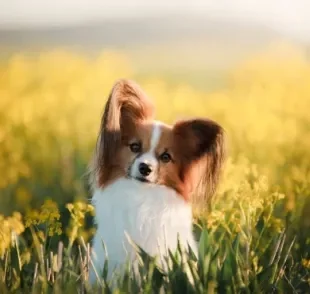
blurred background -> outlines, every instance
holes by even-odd
[[[277,283],[281,284],[282,293],[309,293],[310,281],[310,61],[310,2],[306,0],[220,0],[216,1],[162,0],[87,0],[11,0],[0,2],[0,258],[1,273],[5,274],[13,233],[20,234],[28,227],[35,228],[41,243],[48,249],[54,236],[68,234],[70,244],[81,235],[87,239],[93,231],[83,229],[85,216],[92,211],[90,206],[66,204],[78,201],[87,201],[90,197],[87,172],[98,134],[100,120],[107,97],[115,80],[121,78],[135,79],[156,103],[157,119],[172,123],[181,118],[201,116],[212,118],[224,126],[228,140],[228,155],[219,189],[211,210],[207,213],[200,207],[193,207],[197,222],[205,224],[211,241],[210,250],[220,250],[223,257],[227,255],[226,246],[241,246],[240,254],[235,254],[240,268],[231,272],[244,275],[244,285],[257,284],[256,276],[263,288],[272,284],[272,294]],[[31,285],[36,261],[32,260],[32,269],[28,277]],[[220,287],[226,278],[220,274],[217,278]],[[25,247],[30,253],[33,247],[27,243]],[[218,268],[220,258],[213,261]]]
[[[24,211],[28,208],[40,206],[45,199],[51,199],[62,205],[75,199],[85,199],[89,197],[86,173],[98,132],[100,117],[108,94],[115,80],[122,77],[136,79],[156,102],[158,118],[171,123],[180,118],[194,116],[207,116],[217,120],[226,128],[229,141],[229,162],[234,168],[254,165],[258,175],[265,175],[268,180],[268,189],[286,194],[278,210],[282,217],[293,211],[300,216],[304,210],[309,188],[309,173],[310,121],[308,111],[310,104],[310,5],[307,0],[287,1],[253,1],[241,0],[201,1],[173,0],[165,1],[85,0],[41,1],[37,0],[0,2],[0,213],[7,215],[15,210]],[[245,175],[227,171],[227,179],[221,191],[222,196],[245,179]]]

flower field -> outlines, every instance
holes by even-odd
[[[87,168],[96,140],[104,104],[114,81],[121,77],[135,78],[155,101],[158,119],[171,123],[180,118],[195,116],[206,116],[218,121],[225,127],[227,137],[228,154],[220,186],[210,207],[194,207],[197,237],[200,241],[198,262],[192,255],[187,262],[193,274],[193,282],[187,279],[183,263],[174,256],[170,271],[163,275],[142,252],[141,275],[140,283],[129,277],[119,282],[115,293],[158,293],[161,288],[167,293],[310,293],[310,59],[306,52],[292,46],[282,46],[269,49],[240,64],[226,76],[221,90],[211,91],[202,87],[197,89],[191,85],[168,80],[164,76],[139,76],[125,54],[106,51],[94,58],[67,51],[52,51],[33,56],[18,53],[0,63],[0,293],[91,293],[96,290],[86,282],[89,265],[89,242],[94,231],[91,224],[93,208],[87,203],[90,196],[87,178]],[[112,293],[103,276],[101,293]]]

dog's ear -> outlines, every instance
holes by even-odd
[[[122,143],[122,139],[129,131],[133,129],[135,125],[145,120],[148,120],[152,118],[154,114],[154,108],[152,103],[150,100],[140,87],[133,81],[122,79],[115,83],[108,98],[101,121],[101,125],[92,167],[94,180],[96,186],[102,187],[108,179],[109,175],[108,171],[110,170],[116,157],[118,151]]]
[[[190,176],[192,182],[191,193],[191,199],[194,204],[197,203],[201,204],[209,201],[211,197],[215,192],[218,182],[221,169],[225,154],[224,133],[223,128],[214,121],[206,119],[196,119],[192,120],[187,120],[176,123],[173,129],[175,141],[181,153],[180,155],[181,161],[181,174],[180,176],[184,181]]]

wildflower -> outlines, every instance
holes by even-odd
[[[25,228],[22,222],[22,218],[20,213],[16,212],[15,212],[11,215],[13,216],[5,217],[2,215],[0,215],[0,256],[2,256],[5,252],[12,244],[15,245],[17,241],[19,235],[23,233]]]
[[[82,235],[86,236],[84,231],[83,233],[83,228],[85,224],[85,217],[87,213],[93,214],[94,212],[94,208],[93,206],[83,202],[79,201],[78,201],[74,203],[68,203],[66,206],[70,213],[71,217],[71,221],[69,226],[67,229],[67,233],[69,237],[71,245],[77,237]]]
[[[310,259],[306,259],[304,258],[303,257],[302,262],[303,267],[308,268],[306,269],[310,269]]]
[[[38,228],[39,225],[44,225],[45,230],[48,236],[60,235],[62,232],[60,220],[60,213],[58,207],[56,203],[50,200],[46,200],[39,210],[32,209],[27,211],[25,218],[25,225],[26,227],[35,226]]]

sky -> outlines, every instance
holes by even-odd
[[[166,13],[202,15],[208,18],[240,21],[246,23],[256,23],[264,25],[282,33],[298,38],[304,41],[310,41],[310,0],[193,0],[85,0],[0,0],[0,29],[24,29],[39,28],[57,26],[70,26],[110,18],[132,18],[144,16],[159,16]]]

